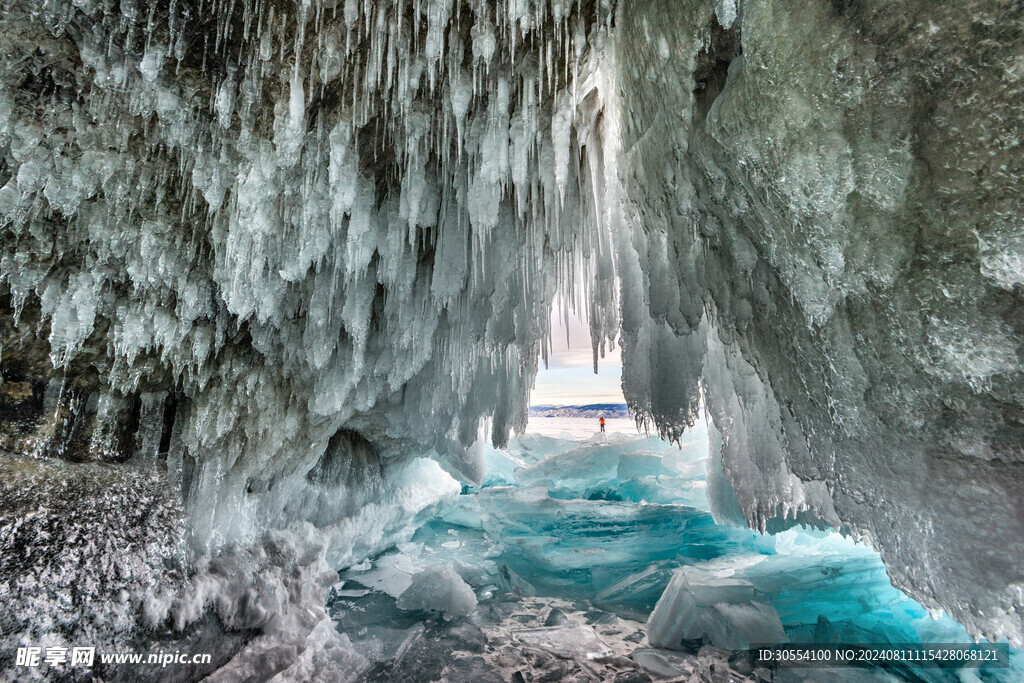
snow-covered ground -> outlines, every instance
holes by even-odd
[[[526,434],[538,434],[558,437],[564,435],[570,435],[577,440],[584,440],[592,437],[600,431],[600,426],[597,418],[555,417],[545,417],[531,416],[527,426]],[[632,419],[613,418],[606,420],[606,434],[619,433],[633,437],[642,435]]]

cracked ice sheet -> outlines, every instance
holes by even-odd
[[[678,505],[639,505],[614,501],[553,499],[542,487],[488,487],[474,494],[460,496],[457,504],[417,532],[417,544],[402,547],[405,553],[417,552],[417,562],[448,561],[478,555],[496,583],[496,565],[505,565],[540,594],[593,601],[621,616],[644,621],[678,566],[691,566],[705,574],[711,585],[739,581],[748,586],[759,602],[772,607],[797,642],[807,642],[820,616],[825,615],[832,632],[863,640],[875,632],[894,642],[969,641],[965,630],[947,617],[934,622],[921,606],[893,588],[875,550],[834,533],[794,529],[773,535],[742,540],[729,535],[741,530],[701,523],[708,513]],[[532,483],[536,472],[545,472],[553,478],[579,475],[581,481],[592,466],[593,481],[602,481],[620,471],[619,462],[645,443],[640,438],[632,444],[573,443],[578,447],[567,450],[559,444],[548,444],[548,457],[512,471],[521,484]],[[680,450],[666,449],[661,467],[675,468],[690,462]],[[663,537],[671,521],[686,531],[677,538]],[[704,469],[690,471],[690,477],[704,479]],[[386,556],[380,564],[393,564],[400,561]],[[663,553],[670,548],[690,558]]]
[[[486,599],[464,620],[450,622],[396,609],[393,599],[379,592],[360,599],[334,599],[328,606],[334,620],[352,635],[352,647],[375,663],[363,681],[427,680],[511,681],[517,672],[534,680],[611,681],[626,674],[641,680],[644,673],[656,678],[704,681],[713,680],[712,670],[733,680],[754,680],[729,664],[731,653],[708,647],[694,653],[654,651],[649,648],[642,623],[595,610],[589,601],[571,601],[555,597],[532,597],[511,599],[507,596]],[[553,612],[563,615],[561,623],[548,626]]]

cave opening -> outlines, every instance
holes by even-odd
[[[711,670],[740,680],[758,667],[751,648],[770,643],[796,643],[825,647],[839,642],[934,643],[973,643],[965,628],[946,615],[936,615],[894,587],[876,550],[806,513],[770,520],[761,533],[748,529],[734,491],[722,471],[719,432],[701,404],[697,421],[670,440],[649,433],[630,415],[619,385],[621,360],[616,347],[595,368],[586,315],[557,300],[551,314],[551,344],[538,371],[527,429],[502,448],[484,447],[485,476],[478,486],[466,486],[402,543],[341,571],[326,600],[332,620],[373,663],[364,680],[435,680],[504,671],[513,677],[594,674],[605,680],[629,671],[673,679]],[[616,381],[587,383],[579,378],[610,369]]]
[[[1020,3],[853,0],[213,0],[17,0],[0,11],[0,598],[0,669],[14,677],[216,680],[525,680],[780,679],[801,674],[750,655],[755,642],[957,644],[983,638],[1002,647],[1009,661],[978,670],[981,680],[1022,678],[1024,626],[1024,392],[1024,243],[1021,238],[1022,39]],[[34,655],[93,642],[101,650],[217,651],[214,660],[178,668],[32,663]],[[871,673],[913,680],[970,679],[973,671],[938,672],[902,662]]]

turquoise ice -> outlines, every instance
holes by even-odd
[[[612,638],[597,636],[591,623],[640,623],[644,638],[629,645],[631,662],[651,675],[682,675],[699,653],[716,652],[725,667],[730,653],[767,643],[973,643],[964,628],[945,615],[931,613],[893,586],[876,551],[835,531],[798,526],[763,535],[746,528],[715,523],[708,501],[708,471],[720,465],[708,458],[708,435],[698,426],[677,447],[655,438],[610,434],[579,440],[530,434],[513,440],[506,450],[487,449],[483,456],[489,468],[481,488],[466,487],[456,502],[418,529],[410,541],[341,576],[346,584],[336,592],[335,606],[350,629],[363,590],[398,599],[389,609],[414,624],[417,616],[451,619],[451,595],[471,588],[478,602],[464,621],[475,624],[508,600],[519,601],[519,620],[553,600],[565,600],[580,610],[574,618],[558,611],[536,628],[509,632],[509,642],[541,644],[555,654],[577,646],[578,654]],[[1024,674],[1019,653],[1013,652],[1012,669],[923,669],[919,667],[891,668],[871,674],[898,680],[1013,680]],[[397,649],[407,638],[423,639],[423,632],[389,628],[383,641]],[[782,671],[782,677],[822,676],[822,669]],[[436,604],[416,584],[432,585]],[[356,600],[342,595],[356,585]],[[854,677],[864,671],[843,670]]]

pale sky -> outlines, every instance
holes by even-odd
[[[592,352],[588,324],[582,317],[570,311],[568,331],[569,343],[567,348],[566,341],[566,329],[560,306],[556,303],[551,313],[552,345],[547,370],[541,359],[534,389],[531,394],[531,405],[582,405],[596,403],[625,403],[621,388],[621,354],[618,346],[599,361],[598,374],[593,373]]]

